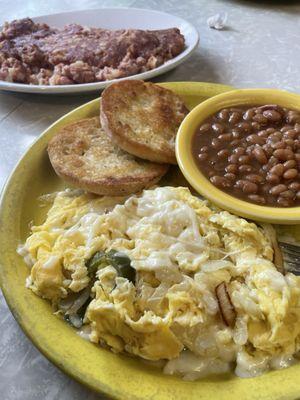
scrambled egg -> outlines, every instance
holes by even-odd
[[[67,301],[73,300],[70,310],[77,302],[82,307],[83,296],[86,306],[83,310],[83,323],[89,339],[93,342],[108,346],[113,352],[127,352],[148,360],[165,360],[164,373],[181,375],[186,379],[196,379],[210,373],[227,372],[234,363],[236,374],[240,376],[256,376],[267,370],[285,367],[291,364],[300,347],[300,278],[288,273],[282,276],[273,263],[273,251],[269,239],[261,228],[227,212],[209,208],[206,202],[192,196],[187,188],[161,187],[127,198],[98,197],[88,194],[78,194],[68,191],[58,193],[44,223],[32,228],[32,232],[20,252],[32,267],[27,284],[36,294],[50,300],[59,313],[64,313]],[[92,275],[88,264],[95,253],[115,250],[127,256],[135,273],[134,282],[121,274],[113,264],[102,264]],[[236,317],[233,325],[229,326],[222,316],[220,301],[216,295],[216,287],[224,283]]]

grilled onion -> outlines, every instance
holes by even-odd
[[[273,261],[278,271],[282,273],[284,276],[285,272],[283,257],[282,252],[278,244],[276,232],[272,225],[270,224],[265,223],[261,223],[261,225],[265,233],[268,237],[270,241],[274,251]]]
[[[230,296],[227,289],[227,284],[223,280],[215,289],[215,291],[223,321],[227,326],[232,327],[235,325],[236,317],[236,312],[234,307],[231,301]]]

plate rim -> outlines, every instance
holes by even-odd
[[[179,16],[162,11],[142,8],[130,7],[105,7],[103,8],[95,8],[80,10],[73,10],[56,13],[40,15],[30,18],[34,21],[38,19],[72,13],[90,12],[92,11],[99,12],[105,10],[115,11],[113,10],[124,11],[143,12],[162,15],[166,15],[170,17],[176,18],[186,25],[191,30],[193,39],[191,44],[185,48],[182,52],[172,59],[153,69],[148,71],[126,77],[104,81],[70,85],[32,85],[21,83],[9,82],[0,80],[0,90],[12,92],[34,94],[61,95],[66,95],[82,93],[90,93],[98,90],[102,90],[107,86],[113,83],[124,80],[132,80],[136,79],[147,80],[167,72],[184,62],[191,56],[198,46],[200,39],[199,33],[195,26],[187,20]]]

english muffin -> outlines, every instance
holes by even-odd
[[[175,149],[175,139],[178,128],[188,111],[180,97],[171,91],[152,83],[135,80],[125,80],[113,84],[106,88],[102,95],[100,118],[104,130],[122,149],[138,157],[155,162],[176,164]]]
[[[121,149],[115,144],[111,140],[102,129],[99,121],[99,117],[95,117],[81,120],[63,127],[50,141],[48,145],[48,152],[51,163],[55,171],[61,178],[75,186],[96,194],[116,196],[137,192],[158,182],[163,175],[167,172],[168,166],[154,163],[139,159]]]

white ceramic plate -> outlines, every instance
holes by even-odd
[[[127,9],[123,8],[104,8],[79,11],[75,11],[49,15],[32,18],[35,22],[46,23],[51,26],[56,27],[61,27],[72,22],[91,27],[99,27],[109,29],[123,29],[128,28],[148,30],[167,29],[165,28],[178,27],[185,38],[186,48],[182,53],[153,70],[119,79],[141,79],[145,80],[166,72],[172,69],[188,58],[198,45],[199,39],[199,35],[196,29],[189,23],[183,19],[166,13],[151,10],[131,8]],[[9,91],[44,94],[64,94],[90,92],[102,89],[115,80],[84,84],[51,86],[45,85],[32,85],[6,82],[0,80],[0,89]]]

